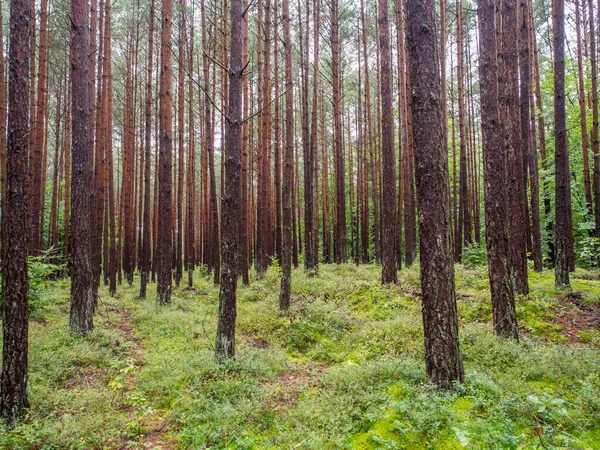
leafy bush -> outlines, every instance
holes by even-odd
[[[587,268],[592,267],[598,267],[600,260],[600,238],[596,237],[587,237],[582,239],[579,243],[578,248],[578,256],[579,264]]]
[[[463,251],[462,261],[465,266],[470,268],[475,267],[482,266],[487,264],[487,252],[485,246],[480,245],[476,243],[472,243],[471,245],[465,247]]]
[[[42,298],[42,293],[49,288],[48,282],[59,273],[63,270],[64,265],[61,265],[51,262],[55,257],[51,249],[36,257],[29,256],[28,261],[29,295],[29,314],[35,317],[42,311],[48,302]],[[0,299],[2,292],[2,288],[0,284]]]

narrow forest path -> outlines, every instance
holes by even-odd
[[[127,349],[126,357],[127,365],[113,381],[113,386],[121,389],[126,400],[123,404],[123,410],[127,415],[127,420],[120,449],[141,449],[170,450],[175,448],[175,443],[167,437],[169,427],[167,422],[159,410],[153,407],[151,400],[145,397],[141,391],[138,376],[140,370],[145,364],[144,355],[145,351],[143,341],[137,336],[134,328],[132,311],[110,301],[107,305],[107,311],[114,313],[117,320],[111,324],[122,333]]]

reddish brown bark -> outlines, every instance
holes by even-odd
[[[578,71],[578,80],[579,96],[578,96],[580,112],[581,142],[583,162],[583,169],[584,189],[586,201],[589,213],[593,214],[593,204],[590,174],[589,159],[589,147],[587,121],[587,115],[585,91],[584,76],[581,35],[580,0],[575,0],[576,26],[577,53]]]
[[[175,269],[174,278],[178,287],[183,275],[183,212],[185,165],[185,149],[184,145],[185,139],[185,124],[184,120],[185,96],[185,92],[184,73],[186,64],[185,45],[185,27],[184,12],[182,9],[179,13],[178,59],[177,100],[177,129],[178,141],[177,145],[178,153],[177,157],[178,167],[176,205],[176,225],[174,234],[175,242]]]
[[[29,247],[31,254],[36,255],[42,248],[41,242],[42,231],[41,220],[42,208],[44,207],[42,186],[43,166],[43,152],[45,132],[46,101],[47,89],[46,83],[47,77],[48,49],[47,45],[48,27],[48,0],[42,0],[41,5],[38,75],[35,121],[33,128],[33,145],[30,151],[30,205],[29,203],[31,219]]]
[[[87,333],[92,330],[95,301],[93,286],[91,235],[92,196],[93,178],[93,155],[89,132],[91,114],[89,60],[89,28],[88,5],[86,0],[72,0],[71,7],[71,73],[72,105],[72,186],[73,190],[71,198],[73,237],[71,256],[71,293],[70,326],[71,330],[78,333]]]
[[[6,150],[7,140],[7,92],[6,65],[4,51],[3,19],[1,9],[0,12],[0,172],[1,194],[3,197],[6,190],[7,148]]]
[[[456,4],[457,12],[457,74],[458,92],[457,96],[458,104],[458,117],[460,160],[460,201],[459,205],[458,238],[455,243],[455,261],[461,261],[463,247],[470,245],[472,241],[471,218],[469,203],[469,192],[467,168],[468,163],[467,158],[467,133],[465,123],[465,99],[464,78],[463,21],[463,8],[461,0],[457,0]]]
[[[146,87],[144,113],[144,148],[145,154],[143,178],[144,178],[144,191],[142,249],[140,263],[141,282],[140,287],[140,298],[146,298],[146,288],[150,271],[151,253],[151,221],[150,212],[151,164],[152,150],[151,146],[152,94],[153,59],[154,47],[154,31],[155,1],[151,0],[148,37],[148,54]]]
[[[26,0],[10,0],[10,33],[8,131],[6,158],[5,189],[3,199],[2,222],[2,283],[3,305],[2,309],[3,339],[0,410],[0,415],[11,425],[24,415],[29,405],[27,389],[28,367],[28,276],[27,269],[29,217],[27,213],[28,194],[27,190],[29,133],[29,65],[30,51],[29,40],[30,24],[29,5]]]
[[[238,237],[239,203],[240,190],[242,107],[244,27],[243,0],[231,0],[231,47],[229,65],[229,100],[226,119],[227,123],[227,133],[225,137],[225,194],[223,206],[222,264],[221,283],[219,297],[219,315],[215,351],[217,359],[233,358],[235,354],[236,290],[237,286],[238,270],[237,266],[239,241]]]
[[[503,137],[506,148],[507,180],[507,194],[508,228],[509,250],[509,267],[515,292],[524,295],[528,293],[528,280],[526,258],[526,200],[523,173],[523,153],[520,126],[520,116],[518,92],[518,49],[517,0],[502,0],[502,49],[499,53],[499,69],[501,73],[501,81],[499,87],[500,118],[504,128]]]
[[[241,174],[240,185],[240,220],[239,225],[240,249],[240,255],[239,268],[242,281],[245,285],[249,285],[249,231],[249,214],[248,214],[250,202],[248,198],[249,166],[250,136],[249,120],[245,120],[242,126]],[[248,77],[244,75],[243,82],[243,116],[248,117],[250,109],[249,104],[250,98]],[[244,20],[244,42],[243,57],[244,67],[247,67],[249,63],[249,29],[248,22]],[[244,10],[248,9],[248,0],[244,0]]]
[[[391,41],[389,28],[388,9],[388,0],[379,0],[379,10],[380,58],[381,93],[382,103],[382,160],[383,172],[382,194],[383,198],[382,205],[382,234],[384,245],[382,249],[382,283],[397,283],[396,248],[396,195],[395,186],[396,182],[393,115],[392,94]]]
[[[597,60],[595,34],[595,26],[593,10],[593,1],[588,1],[589,6],[590,42],[591,87],[592,106],[592,128],[591,133],[592,149],[594,157],[593,185],[594,197],[595,229],[595,236],[600,238],[600,154],[599,129],[598,96],[597,92],[598,88],[597,75]],[[557,233],[558,235],[559,222],[558,217],[556,220]],[[557,264],[558,266],[559,250],[557,247]],[[562,38],[555,36],[555,39],[564,39],[564,35]]]
[[[530,112],[531,86],[531,51],[529,20],[529,10],[531,6],[530,0],[520,0],[519,15],[519,31],[520,47],[519,61],[521,84],[520,100],[521,116],[521,130],[524,160],[524,166],[529,174],[529,180],[531,200],[531,228],[532,256],[534,263],[534,271],[542,272],[541,232],[540,227],[539,192],[539,179],[537,161],[537,153],[535,147],[535,140],[531,139],[532,128]],[[587,142],[585,153],[587,159]],[[588,183],[589,181],[589,168],[588,170]],[[526,222],[529,223],[529,217]]]
[[[157,269],[158,277],[157,289],[158,287],[159,304],[164,305],[169,304],[171,300],[172,276],[172,251],[173,247],[172,238],[172,159],[173,147],[172,124],[172,54],[171,56],[173,5],[172,0],[162,0],[161,52],[160,91],[160,135],[159,139],[158,206],[159,210],[158,219]]]
[[[204,0],[201,1],[202,22],[202,42],[204,50],[203,67],[205,103],[205,140],[207,160],[208,178],[209,183],[208,188],[208,210],[207,219],[208,223],[207,232],[207,236],[205,240],[206,250],[206,261],[209,270],[214,270],[214,279],[216,284],[220,277],[219,250],[219,219],[216,189],[216,182],[214,158],[214,131],[212,115],[212,109],[210,94],[210,78],[209,74],[210,64],[209,56],[207,52],[206,23],[206,17]]]
[[[458,335],[458,318],[455,293],[453,261],[451,245],[450,204],[447,150],[444,146],[441,97],[441,85],[437,55],[437,41],[435,33],[435,8],[433,0],[407,0],[408,46],[410,64],[413,123],[413,135],[415,146],[417,197],[419,213],[421,280],[423,296],[423,318],[425,337],[426,376],[441,388],[452,388],[455,382],[462,382],[464,375]]]
[[[294,104],[293,98],[292,63],[292,51],[291,42],[289,0],[283,0],[283,11],[284,45],[286,102],[285,115],[285,142],[282,200],[283,216],[282,276],[279,303],[280,310],[285,311],[289,310],[290,305],[292,266],[291,252],[292,248],[292,189],[294,162],[294,116],[293,112]],[[306,249],[309,253],[313,250],[307,245]],[[306,211],[310,216],[312,221],[312,211]],[[310,156],[310,146],[309,149],[305,149]],[[312,195],[312,186],[309,187]],[[312,230],[308,234],[312,234]]]
[[[346,263],[348,258],[347,253],[347,247],[346,204],[345,181],[345,161],[343,143],[342,112],[341,111],[342,102],[340,64],[339,7],[338,0],[331,0],[330,7],[331,39],[332,59],[333,107],[334,151],[335,175],[336,211],[334,256],[336,264]]]
[[[488,270],[492,300],[494,329],[498,335],[518,340],[519,336],[516,317],[513,286],[510,279],[508,260],[507,213],[506,200],[506,154],[501,138],[502,126],[499,120],[498,105],[498,72],[496,38],[495,15],[499,2],[495,0],[480,0],[478,4],[480,59],[481,106],[484,172],[486,240],[488,259]]]
[[[553,32],[554,54],[554,101],[555,111],[554,115],[555,129],[555,212],[556,227],[555,240],[556,250],[555,273],[555,287],[569,286],[569,234],[573,232],[569,227],[568,217],[571,213],[569,205],[570,192],[569,187],[569,159],[567,138],[565,104],[565,62],[564,49],[565,31],[564,0],[553,0]],[[592,142],[597,141],[597,137],[592,136]]]

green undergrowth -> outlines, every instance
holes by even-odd
[[[555,292],[552,273],[530,274],[530,295],[518,298],[517,309],[522,338],[520,344],[496,338],[491,328],[492,313],[485,265],[456,265],[459,320],[466,375],[464,384],[451,393],[437,392],[425,379],[418,267],[401,270],[397,286],[380,286],[378,266],[321,266],[317,276],[309,276],[300,269],[293,272],[292,309],[283,316],[278,310],[279,269],[273,266],[260,281],[253,274],[250,286],[240,286],[238,293],[237,358],[224,364],[214,363],[214,344],[219,292],[208,275],[194,277],[194,288],[176,287],[170,307],[157,306],[154,285],[150,285],[148,299],[138,300],[139,278],[132,287],[120,286],[114,298],[102,287],[93,333],[83,338],[68,333],[68,282],[48,282],[30,329],[30,413],[21,425],[13,429],[0,428],[0,448],[15,449],[111,448],[344,449],[600,449],[600,333],[593,319],[600,296],[600,272],[580,270],[574,274],[572,292]]]

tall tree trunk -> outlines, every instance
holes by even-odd
[[[44,134],[45,126],[45,109],[47,90],[46,84],[48,57],[47,37],[48,33],[48,0],[42,0],[41,5],[40,28],[39,53],[38,76],[35,122],[33,129],[34,134],[32,142],[34,147],[30,149],[30,208],[31,220],[29,245],[31,254],[36,255],[41,251],[41,236],[42,232],[41,215],[44,207],[42,187]]]
[[[184,183],[185,173],[184,169],[185,153],[184,143],[185,127],[184,117],[185,105],[185,92],[184,73],[186,64],[185,45],[185,32],[184,25],[185,21],[184,17],[185,11],[179,10],[179,17],[178,58],[178,71],[177,92],[178,96],[177,105],[178,161],[177,194],[176,199],[177,203],[176,232],[174,233],[175,241],[175,282],[178,287],[183,275],[183,215]]]
[[[397,283],[396,248],[396,193],[395,186],[396,182],[394,132],[393,118],[392,89],[391,44],[388,14],[388,0],[379,0],[379,24],[381,76],[380,86],[382,102],[382,159],[383,173],[382,194],[383,198],[382,207],[383,218],[382,223],[384,245],[382,250],[382,284]]]
[[[120,204],[121,212],[119,221],[123,231],[122,236],[122,258],[125,277],[130,287],[133,282],[133,213],[134,167],[134,138],[135,128],[133,125],[134,106],[133,65],[133,38],[129,33],[126,60],[127,67],[125,85],[125,110],[123,115],[124,119],[123,129],[124,128],[122,159],[122,178]]]
[[[221,283],[219,297],[219,315],[215,350],[217,360],[234,357],[235,353],[236,291],[237,286],[238,270],[237,266],[239,241],[238,237],[239,203],[240,191],[242,104],[243,77],[244,19],[243,0],[231,0],[231,45],[229,67],[229,101],[227,113],[227,127],[225,139],[225,196],[223,204],[222,263]]]
[[[543,170],[547,170],[546,141],[545,134],[545,123],[543,113],[543,109],[541,89],[539,57],[537,42],[533,17],[533,8],[531,8],[529,17],[531,29],[531,41],[533,45],[533,64],[535,84],[535,101],[538,112],[537,123],[539,142],[540,159]],[[551,264],[554,264],[555,259],[554,242],[554,226],[551,215],[550,189],[546,180],[542,184],[542,192],[547,235],[546,242],[548,249],[548,258]]]
[[[597,77],[597,60],[595,36],[595,26],[593,10],[593,1],[589,0],[590,45],[591,84],[592,100],[592,127],[591,134],[592,148],[594,156],[594,169],[593,178],[594,200],[595,226],[595,236],[600,238],[600,150],[599,135],[598,96],[597,92],[598,88]],[[557,234],[559,225],[557,219]],[[557,261],[559,250],[557,247]]]
[[[71,7],[71,72],[72,94],[72,184],[73,191],[71,198],[73,237],[72,253],[70,329],[78,333],[86,333],[92,330],[95,299],[93,288],[91,241],[92,188],[93,184],[93,154],[89,134],[91,107],[90,101],[88,4],[86,0],[72,0]]]
[[[202,26],[203,68],[205,103],[205,136],[209,183],[208,220],[209,226],[207,236],[205,243],[207,247],[206,252],[207,265],[209,270],[214,270],[214,279],[216,284],[220,277],[219,252],[219,221],[218,206],[216,190],[216,179],[214,163],[214,131],[212,123],[212,108],[210,94],[210,78],[209,74],[210,62],[210,56],[208,52],[206,33],[207,35],[205,12],[205,0],[201,1]]]
[[[338,0],[332,0],[330,13],[331,31],[332,65],[333,99],[333,109],[334,147],[336,174],[335,173],[336,211],[334,257],[337,264],[347,263],[346,214],[345,179],[345,163],[343,143],[343,137],[341,105],[342,101],[341,96],[340,53],[339,20],[340,15],[339,10]]]
[[[313,228],[312,235],[313,247],[312,254],[313,260],[311,269],[318,272],[319,258],[319,217],[318,204],[319,198],[318,179],[319,175],[318,164],[318,122],[319,118],[318,99],[319,71],[319,56],[321,21],[321,0],[315,0],[313,11],[313,72],[312,112],[310,152],[313,173],[312,177],[313,197]]]
[[[281,103],[280,98],[279,73],[279,39],[274,38],[273,53],[274,77],[273,81],[274,91],[274,115],[273,119],[274,127],[274,137],[273,148],[274,166],[273,170],[274,174],[274,193],[273,197],[274,207],[272,208],[273,218],[274,244],[274,257],[280,261],[282,248],[282,196],[281,192],[282,182],[281,176],[282,172],[281,165],[282,161],[281,152],[281,128],[280,107]],[[274,4],[274,19],[273,28],[274,36],[278,36],[279,21],[277,1]],[[300,34],[300,48],[301,56],[303,52],[302,34]],[[300,33],[303,27],[299,24]]]
[[[29,43],[30,21],[29,5],[27,0],[10,0],[10,28],[8,132],[6,155],[5,191],[3,196],[2,223],[2,287],[3,305],[2,309],[3,341],[0,408],[0,415],[11,425],[24,415],[29,405],[27,388],[28,370],[28,273],[27,269],[29,216],[27,208],[28,198],[27,186],[28,170],[29,126],[29,86],[30,80],[29,69],[30,47]]]
[[[520,13],[519,17],[520,23],[519,31],[520,37],[520,57],[519,61],[521,84],[520,100],[521,104],[521,127],[524,161],[524,166],[528,168],[530,184],[532,228],[532,254],[535,272],[541,272],[543,268],[542,263],[539,197],[539,179],[537,161],[537,152],[535,148],[535,142],[531,138],[532,131],[530,110],[531,88],[531,48],[529,22],[529,11],[531,7],[531,0],[520,0]],[[588,169],[588,183],[589,181],[589,167]]]
[[[152,135],[152,87],[153,65],[154,41],[155,0],[151,0],[148,36],[148,55],[145,104],[144,114],[145,118],[144,129],[144,149],[145,153],[144,164],[144,191],[142,248],[140,264],[141,281],[140,288],[140,298],[145,298],[150,269],[151,251],[151,221],[150,198],[151,181]]]
[[[291,42],[289,0],[283,0],[283,7],[284,43],[286,102],[285,121],[285,141],[284,164],[282,199],[283,213],[282,275],[279,301],[280,311],[288,311],[290,306],[292,267],[291,253],[292,247],[292,189],[294,162],[294,118],[293,111],[294,105],[293,94],[292,51]],[[313,249],[307,239],[306,244],[307,256]],[[312,219],[312,210],[306,210],[306,217]],[[305,151],[310,154],[310,148],[307,144]],[[311,229],[305,236],[312,234],[312,224]],[[312,184],[308,187],[312,193]]]
[[[105,89],[105,121],[104,125],[105,133],[105,150],[106,164],[105,181],[108,187],[107,192],[108,197],[107,202],[108,206],[108,210],[105,214],[108,223],[104,227],[108,232],[105,231],[105,241],[109,241],[109,262],[108,269],[109,291],[112,296],[116,293],[117,275],[117,249],[115,209],[114,176],[113,151],[112,143],[113,133],[112,106],[113,102],[112,95],[112,66],[111,29],[111,2],[106,0],[105,7],[105,23],[104,36],[105,42],[104,46],[105,52],[103,73]]]
[[[249,206],[248,189],[249,178],[248,176],[249,152],[252,148],[250,145],[250,132],[249,121],[245,120],[242,126],[241,176],[240,187],[240,220],[239,224],[240,248],[240,253],[239,270],[242,281],[245,285],[249,285],[249,249],[248,234],[249,223],[248,204]],[[248,118],[250,97],[249,88],[249,81],[247,76],[244,76],[243,83],[243,101],[244,103],[243,116]],[[244,67],[247,67],[249,63],[249,30],[248,21],[244,21],[244,44],[243,57]],[[249,0],[244,0],[244,10],[247,9]]]
[[[462,382],[464,375],[458,332],[458,317],[455,293],[454,272],[451,239],[448,155],[444,142],[442,118],[441,85],[438,61],[437,39],[435,33],[435,9],[434,0],[407,0],[408,44],[411,81],[413,124],[413,137],[415,145],[416,179],[419,214],[421,281],[423,296],[423,319],[425,335],[426,376],[441,388],[447,389],[452,388],[454,382]]]
[[[97,84],[93,81],[91,85],[90,96],[95,96],[96,101],[92,113],[92,125],[90,131],[94,152],[94,208],[92,220],[93,239],[92,244],[94,283],[94,294],[97,299],[102,271],[103,224],[105,207],[105,166],[106,162],[105,153],[105,139],[106,131],[104,127],[105,114],[104,105],[104,78],[103,74],[104,68],[104,30],[105,22],[104,13],[105,9],[104,1],[100,0],[98,4],[99,14],[99,20],[97,24],[99,31],[97,46],[94,32],[91,34],[90,49],[91,66],[97,67]],[[98,14],[92,11],[92,22]],[[105,253],[105,261],[107,256]]]
[[[581,36],[581,27],[580,0],[575,0],[576,24],[577,53],[578,71],[578,78],[580,118],[582,155],[583,159],[583,169],[584,189],[587,207],[590,214],[593,214],[593,205],[591,185],[589,161],[589,156],[588,152],[589,148],[587,120],[587,115],[584,76]]]
[[[69,273],[70,265],[69,266],[70,243],[70,229],[71,181],[71,103],[72,105],[71,98],[72,93],[70,83],[67,92],[65,115],[65,131],[63,141],[65,168],[64,213],[63,232],[64,230],[63,239],[64,243],[63,252],[63,261],[65,261],[65,276]]]
[[[407,62],[404,62],[405,70],[403,86],[404,96],[406,103],[404,107],[405,111],[405,126],[406,132],[405,151],[403,151],[403,158],[404,204],[403,211],[404,215],[405,237],[405,262],[407,267],[410,267],[416,258],[417,246],[417,224],[415,202],[415,175],[412,115],[410,94],[411,90],[410,75]],[[408,54],[405,50],[404,57],[407,61],[410,59]],[[401,14],[399,18],[404,17]]]
[[[515,292],[524,295],[528,293],[528,283],[526,253],[526,214],[525,210],[526,200],[523,176],[523,165],[522,142],[520,128],[520,121],[518,81],[518,52],[517,41],[518,35],[517,0],[502,0],[502,48],[499,61],[502,80],[499,86],[500,114],[501,121],[504,125],[504,132],[503,136],[506,148],[507,178],[507,211],[511,211],[508,216],[509,267]]]
[[[501,141],[502,126],[499,120],[498,97],[498,72],[495,19],[496,9],[499,5],[499,0],[478,0],[478,11],[480,54],[481,116],[482,126],[484,175],[486,239],[488,259],[488,270],[492,300],[494,329],[498,335],[518,340],[519,336],[517,327],[513,287],[510,277],[508,262],[507,212],[506,189],[506,159],[505,148]]]
[[[457,68],[458,90],[458,111],[460,150],[460,193],[459,216],[459,228],[458,239],[456,243],[456,252],[455,259],[459,262],[462,258],[463,243],[465,247],[472,243],[471,227],[471,217],[469,205],[469,193],[467,167],[468,163],[466,146],[467,142],[467,133],[465,125],[465,104],[464,75],[463,26],[463,8],[461,0],[457,0],[456,4],[457,12]]]
[[[571,212],[569,206],[569,159],[566,126],[565,97],[565,72],[564,49],[565,31],[564,0],[553,0],[553,30],[554,52],[554,104],[555,110],[554,114],[555,130],[555,210],[556,226],[555,241],[556,251],[555,274],[555,287],[570,286],[569,275],[569,243],[568,236],[572,231],[569,227],[568,217]]]
[[[7,158],[7,106],[7,93],[6,66],[4,50],[3,19],[2,11],[0,9],[0,172],[1,194],[0,202],[3,199],[6,192],[6,180]]]
[[[195,121],[193,84],[194,62],[194,31],[193,20],[190,29],[190,35],[188,38],[187,29],[187,19],[184,13],[184,42],[189,42],[187,49],[188,79],[188,155],[186,194],[186,219],[185,252],[185,264],[188,275],[188,288],[193,288],[193,277],[196,261],[196,238],[197,234],[195,230],[196,222],[195,217],[196,205],[196,170],[195,147]]]
[[[173,4],[172,0],[162,0],[161,66],[160,79],[160,123],[158,188],[159,192],[158,238],[158,286],[159,304],[165,305],[171,302],[173,246],[172,239],[172,156],[173,151],[172,122],[172,55],[171,57]]]
[[[303,73],[302,96],[302,110],[303,114],[302,121],[303,158],[304,162],[304,214],[305,260],[304,262],[305,270],[309,271],[316,267],[316,263],[314,255],[315,248],[314,241],[314,193],[313,180],[315,172],[314,169],[314,153],[316,133],[316,106],[314,102],[315,96],[316,82],[318,74],[315,69],[315,75],[313,81],[313,112],[311,126],[309,135],[309,112],[308,99],[309,95],[308,64],[308,43],[309,27],[307,20],[306,39],[306,47],[301,63],[301,72]],[[314,34],[315,42],[315,68],[318,65],[318,34]],[[287,144],[287,130],[288,110],[286,110],[286,146]],[[286,45],[291,45],[291,39],[288,35],[289,40]],[[318,26],[317,23],[314,24],[315,30]],[[308,1],[307,3],[307,15],[308,13]],[[286,72],[286,83],[288,81]],[[287,63],[287,53],[286,55],[286,65]],[[282,295],[283,293],[283,283],[282,285]],[[289,26],[289,23],[283,26]],[[313,7],[317,8],[317,4]]]
[[[375,251],[375,259],[378,264],[381,260],[380,222],[379,209],[379,203],[377,200],[377,181],[375,175],[374,143],[371,110],[371,96],[370,85],[369,62],[369,57],[367,49],[367,31],[365,19],[364,4],[364,0],[361,0],[361,22],[362,48],[365,67],[364,71],[365,75],[365,95],[366,133],[366,137],[369,155],[369,161],[368,163],[369,173],[366,180],[371,179],[371,192],[373,207],[373,228],[372,232]],[[397,8],[401,11],[401,5]]]
[[[322,123],[320,131],[321,133],[321,164],[322,176],[321,180],[322,184],[322,205],[323,227],[323,261],[328,264],[332,262],[331,253],[331,235],[330,218],[329,195],[329,164],[327,152],[327,146],[325,140],[325,125]],[[321,117],[325,118],[324,99],[323,91],[321,85],[320,94],[320,105]]]
[[[58,224],[57,220],[58,206],[59,187],[61,160],[60,146],[62,109],[63,87],[61,82],[57,96],[55,131],[55,145],[53,162],[52,187],[52,191],[50,213],[50,220],[48,233],[49,237],[48,242],[48,248],[52,250],[53,255],[52,260],[56,261],[54,254],[56,250],[58,235]],[[66,74],[63,74],[63,79],[67,79]]]

